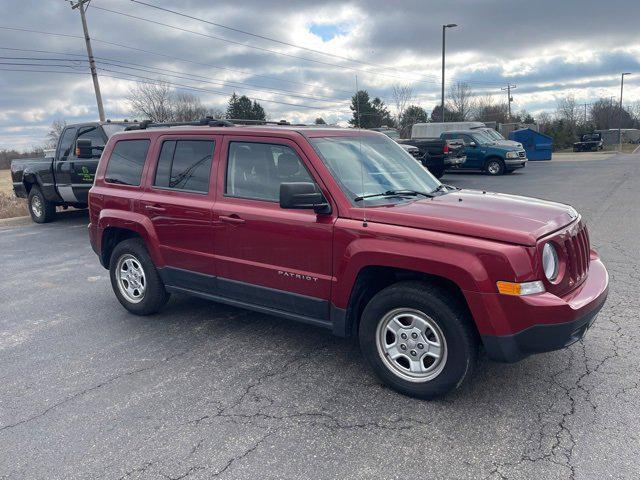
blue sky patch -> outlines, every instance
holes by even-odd
[[[346,33],[344,26],[336,24],[310,24],[309,31],[315,35],[320,37],[324,42],[330,41],[330,40],[339,35]]]

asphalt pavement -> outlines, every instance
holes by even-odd
[[[611,275],[610,296],[598,319],[584,340],[565,350],[531,357],[517,364],[494,363],[483,358],[471,383],[442,400],[429,402],[404,397],[382,386],[367,368],[354,341],[335,338],[328,331],[176,294],[159,315],[142,318],[127,313],[114,298],[108,278],[88,244],[85,214],[64,214],[54,224],[0,225],[0,478],[125,478],[318,479],[323,478],[418,479],[635,479],[640,474],[640,453],[640,155],[601,155],[580,162],[567,155],[560,161],[530,163],[524,170],[497,179],[477,174],[447,174],[443,180],[454,185],[535,196],[573,204],[586,219],[594,248],[598,249]]]

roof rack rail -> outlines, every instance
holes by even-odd
[[[242,125],[242,124],[247,125],[265,125],[288,126],[310,126],[305,124],[292,124],[286,120],[272,121],[263,120],[241,119],[227,119],[235,124]]]
[[[227,127],[234,126],[234,123],[226,120],[216,119],[210,116],[208,116],[198,121],[184,122],[172,122],[156,123],[149,120],[144,120],[137,124],[126,126],[125,131],[140,130],[144,130],[150,128],[172,127],[181,126],[198,126],[221,127]]]

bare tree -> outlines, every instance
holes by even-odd
[[[408,105],[411,104],[414,98],[414,93],[413,88],[409,85],[404,85],[396,84],[392,86],[392,98],[395,106],[396,112],[396,123],[399,124],[404,115],[405,110]]]
[[[508,105],[505,103],[495,103],[493,96],[489,94],[476,98],[473,118],[478,121],[488,122],[493,121],[500,123],[506,123],[508,120]]]
[[[171,86],[162,80],[157,82],[143,82],[137,83],[135,87],[131,88],[127,97],[133,113],[154,122],[165,122],[172,121],[172,100],[173,92]]]
[[[561,99],[557,101],[556,117],[561,120],[565,121],[571,128],[575,128],[578,122],[580,112],[580,108],[577,103],[575,99],[572,95],[566,97]]]
[[[170,96],[171,119],[172,121],[183,122],[195,121],[204,118],[208,113],[207,109],[201,102],[199,97],[190,93],[179,92]]]
[[[449,110],[451,110],[460,121],[465,121],[469,119],[473,108],[474,108],[474,104],[471,87],[467,83],[458,81],[457,83],[450,87],[449,94]]]
[[[66,121],[62,119],[56,119],[52,122],[50,131],[47,133],[45,145],[46,148],[55,148],[57,144],[58,140],[64,129],[67,125]]]

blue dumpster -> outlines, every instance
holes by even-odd
[[[529,128],[525,128],[512,131],[509,135],[509,139],[515,141],[520,142],[523,146],[527,154],[528,159],[533,161],[540,160],[551,160],[552,156],[552,137],[543,134]]]

